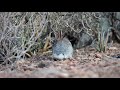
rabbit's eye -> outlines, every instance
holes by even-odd
[[[57,40],[53,40],[52,43],[54,46],[57,42]]]

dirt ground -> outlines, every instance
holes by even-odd
[[[81,49],[79,49],[75,50],[73,57],[73,59],[59,60],[53,60],[51,56],[50,55],[44,56],[42,56],[38,55],[33,57],[26,60],[21,60],[17,61],[12,65],[2,66],[1,64],[0,69],[0,78],[120,78],[120,44],[115,43],[112,47],[108,48],[106,53],[102,53],[96,52],[97,51],[93,48],[88,47]]]

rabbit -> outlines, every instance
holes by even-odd
[[[68,58],[71,59],[73,55],[73,48],[71,42],[65,37],[63,37],[61,29],[57,34],[55,32],[55,39],[53,43],[52,52],[54,60],[55,59],[59,59],[59,60]]]

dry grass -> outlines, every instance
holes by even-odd
[[[46,34],[48,31],[49,33],[48,28],[51,28],[54,33],[57,30],[63,30],[66,32],[71,31],[75,31],[73,32],[78,33],[84,30],[92,36],[94,36],[96,32],[99,27],[99,21],[100,17],[105,13],[99,12],[1,12],[0,15],[0,61],[4,61],[4,63],[9,61],[9,63],[11,63],[16,60],[26,59],[24,58],[29,57],[33,56],[37,54],[39,50],[44,48],[45,42],[47,36]],[[49,22],[51,23],[51,27],[46,27],[48,26],[48,22]],[[42,38],[43,37],[45,38]]]

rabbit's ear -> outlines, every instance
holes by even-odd
[[[63,38],[63,34],[61,29],[59,33],[59,38],[62,39]]]
[[[59,32],[57,31],[54,32],[55,38],[56,39],[60,38],[59,37]]]
[[[61,38],[62,32],[60,29],[59,34],[59,38]]]

